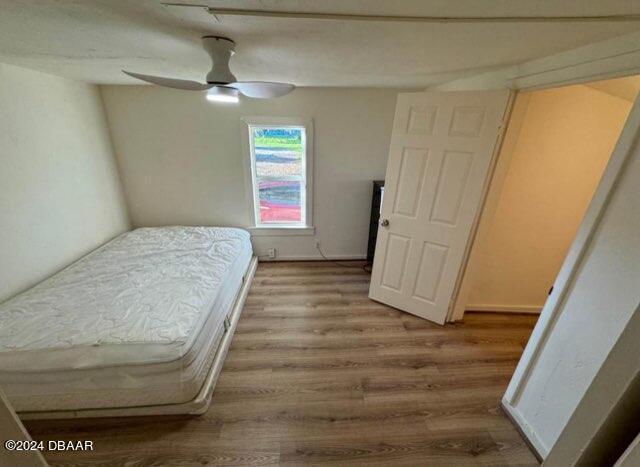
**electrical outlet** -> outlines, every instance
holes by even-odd
[[[270,259],[274,259],[276,256],[276,249],[274,248],[270,248],[268,251],[268,256]]]
[[[316,248],[320,248],[320,241],[318,240],[316,240],[315,244]]]

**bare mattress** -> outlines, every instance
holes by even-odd
[[[164,227],[160,228],[141,228],[121,235],[45,281],[0,305],[0,384],[17,411],[51,411],[140,406],[188,402],[196,396],[203,384],[215,356],[217,346],[225,331],[224,323],[233,306],[252,256],[249,234],[241,229],[209,227]]]

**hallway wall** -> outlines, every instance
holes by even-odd
[[[470,310],[515,311],[539,311],[544,303],[610,156],[631,106],[631,102],[583,85],[578,85],[528,93],[529,102],[517,139],[495,213],[479,251],[474,282],[466,308]]]

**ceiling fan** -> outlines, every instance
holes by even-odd
[[[177,89],[193,91],[207,91],[207,99],[212,101],[238,103],[240,94],[248,97],[265,99],[283,96],[289,93],[296,87],[292,84],[284,83],[252,81],[239,83],[229,68],[230,57],[235,53],[235,43],[230,39],[218,36],[202,36],[203,46],[210,56],[213,63],[211,71],[206,75],[206,84],[194,81],[154,76],[136,73],[123,70],[125,74],[143,81],[158,85]]]

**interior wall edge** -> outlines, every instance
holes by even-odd
[[[130,228],[130,221],[121,187],[99,90],[96,85],[68,79],[13,65],[0,63],[0,129],[0,146],[2,150],[2,167],[0,174],[0,255],[6,267],[0,270],[0,302],[8,299],[34,286]]]
[[[110,142],[115,165],[118,177],[118,181],[125,205],[129,231],[134,228],[129,197],[123,180],[124,176],[122,165],[118,156],[118,152],[113,134],[112,125],[106,108],[104,95],[103,92],[103,85],[94,84],[99,95],[101,107],[103,114]]]
[[[637,344],[640,333],[640,306],[636,310],[613,346],[552,448],[547,459],[549,467],[561,467],[565,465],[614,465],[633,441],[640,428],[640,420],[637,416],[637,408],[640,401],[640,355],[637,351]]]
[[[636,437],[633,443],[631,443],[622,455],[615,463],[614,467],[635,467],[640,464],[640,432]]]
[[[606,91],[598,87],[596,87],[592,85],[588,82],[581,85],[591,89],[589,90],[594,90],[601,93],[613,98],[622,100],[623,101],[630,104],[633,104],[634,100],[632,99],[627,99],[625,98]]]
[[[503,397],[501,403],[501,407],[511,422],[523,438],[531,450],[541,463],[548,455],[550,450],[543,442],[537,434],[535,430],[526,420],[520,412],[515,406],[511,405],[507,398]]]
[[[640,162],[637,141],[640,130],[640,107],[637,100],[628,118],[602,178],[558,275],[555,286],[546,303],[509,384],[503,400],[513,407],[531,424],[535,422],[540,436],[553,444],[571,416],[598,370],[637,307],[638,299],[638,276],[632,272],[640,260],[637,235],[639,218],[633,214],[638,210],[637,180],[640,175]],[[611,318],[602,320],[602,307],[606,307]],[[581,326],[580,339],[576,338],[575,326]]]
[[[475,237],[467,258],[467,262],[453,308],[452,321],[457,321],[463,318],[471,292],[477,276],[481,258],[479,256],[484,249],[492,222],[495,215],[502,190],[510,165],[522,126],[526,117],[530,99],[531,93],[517,92],[515,96],[506,126],[504,135],[490,182],[488,186],[483,207],[477,222]]]

